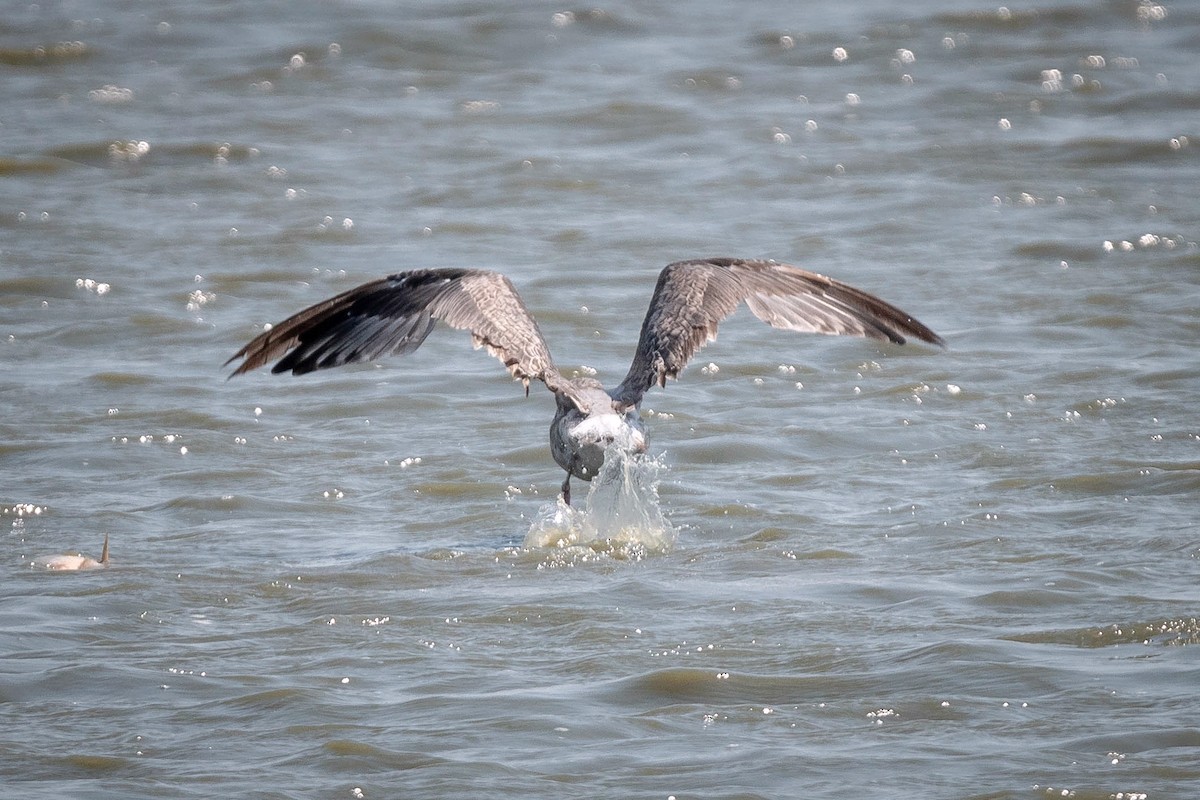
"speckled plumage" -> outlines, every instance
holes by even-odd
[[[816,273],[772,261],[714,258],[671,263],[661,272],[646,315],[630,369],[617,389],[609,391],[593,378],[566,379],[556,368],[540,329],[509,279],[498,272],[469,269],[428,269],[400,273],[363,284],[299,312],[251,340],[226,363],[244,359],[230,377],[253,370],[282,355],[271,371],[297,374],[416,350],[439,321],[470,332],[475,346],[488,348],[528,390],[530,380],[541,380],[558,398],[556,414],[551,426],[551,449],[556,462],[568,473],[563,483],[564,498],[570,502],[570,476],[591,480],[599,470],[605,447],[614,442],[637,453],[646,450],[645,429],[636,411],[647,389],[677,376],[697,350],[716,338],[718,325],[744,301],[754,315],[773,327],[802,332],[863,336],[902,344],[910,337],[942,346],[941,338],[910,315],[871,294]]]

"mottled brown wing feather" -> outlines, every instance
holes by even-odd
[[[767,261],[715,258],[671,263],[660,274],[641,332],[635,356],[627,375],[613,394],[624,405],[637,405],[650,387],[677,376],[697,350],[716,338],[719,324],[744,301],[754,315],[774,327],[801,332],[861,336],[903,343],[910,337],[941,346],[945,344],[938,335],[904,311],[875,296],[831,278],[790,265]]]
[[[528,387],[530,379],[540,379],[557,392],[565,383],[555,367],[541,332],[510,280],[498,272],[465,269],[432,269],[406,272],[371,281],[301,311],[260,334],[238,351],[226,364],[244,358],[231,377],[247,372],[282,356],[271,371],[297,374],[414,351],[422,344],[438,320],[471,333],[475,348],[485,347]]]

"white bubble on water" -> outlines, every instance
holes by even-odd
[[[132,102],[134,98],[134,94],[131,88],[123,87],[110,84],[106,84],[100,88],[89,91],[88,95],[88,99],[93,102],[104,104],[126,104]]]

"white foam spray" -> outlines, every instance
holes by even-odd
[[[554,548],[584,555],[601,553],[620,558],[638,559],[648,553],[670,551],[678,534],[662,514],[657,491],[660,473],[665,468],[660,459],[629,452],[627,448],[618,445],[607,448],[600,473],[590,484],[583,508],[568,506],[559,498],[556,503],[543,506],[525,538],[524,547],[528,549]]]

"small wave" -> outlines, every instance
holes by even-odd
[[[1084,648],[1097,648],[1129,644],[1168,646],[1183,646],[1200,644],[1200,621],[1195,617],[1179,617],[1175,618],[1112,624],[1083,628],[1035,631],[1003,637],[1013,641],[1035,644],[1051,644],[1066,645]]]
[[[601,553],[636,560],[651,552],[660,553],[670,551],[678,534],[665,518],[660,507],[657,489],[660,473],[666,466],[658,459],[630,453],[618,446],[608,447],[600,474],[590,484],[585,504],[582,508],[569,507],[560,497],[555,504],[546,504],[541,508],[524,541],[526,549],[556,548],[573,557]]]

